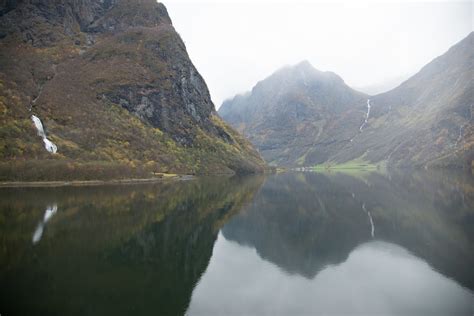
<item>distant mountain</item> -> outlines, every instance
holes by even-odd
[[[348,141],[359,127],[358,109],[363,108],[368,96],[352,89],[337,75],[331,72],[321,72],[312,67],[309,62],[305,61],[294,66],[281,69],[255,86],[249,94],[237,96],[224,102],[219,110],[220,115],[228,122],[247,137],[256,146],[267,161],[276,165],[289,165],[313,163],[320,161],[325,161],[332,155],[337,153],[345,143],[340,140]]]
[[[355,161],[364,161],[372,163],[386,163],[392,166],[444,166],[459,167],[472,166],[474,157],[474,138],[472,114],[474,102],[473,33],[424,67],[419,72],[391,91],[371,97],[355,91],[346,86],[341,79],[332,81],[327,78],[331,75],[315,70],[306,63],[281,70],[256,85],[250,93],[224,102],[220,110],[222,117],[247,136],[260,150],[263,156],[271,163],[288,166],[309,166],[319,164],[333,164]],[[305,69],[320,76],[304,77],[300,69]],[[281,117],[278,121],[273,117]]]
[[[153,172],[210,173],[242,173],[263,171],[264,162],[250,144],[220,119],[210,98],[206,84],[189,59],[184,43],[174,29],[165,7],[153,0],[77,1],[68,0],[52,1],[0,1],[0,179],[39,179],[121,177],[131,174],[145,176]]]

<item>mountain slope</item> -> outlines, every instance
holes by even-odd
[[[372,162],[386,161],[389,165],[406,166],[449,166],[456,167],[471,166],[474,156],[474,142],[472,124],[472,107],[474,103],[474,64],[474,32],[452,47],[446,53],[424,66],[419,72],[391,91],[374,96],[371,100],[373,106],[366,130],[357,137],[332,159],[340,161],[361,157]]]
[[[255,86],[249,94],[236,96],[231,100],[225,101],[219,110],[220,115],[234,127],[245,135],[256,146],[267,161],[275,165],[313,164],[325,161],[339,150],[353,135],[353,130],[357,130],[360,125],[358,117],[362,115],[366,107],[367,96],[348,87],[340,77],[330,72],[322,72],[313,68],[307,61],[294,66],[281,69]]]
[[[315,108],[312,113],[305,112],[295,125],[290,127],[282,120],[277,124],[269,119],[266,126],[258,125],[258,121],[266,119],[258,113],[265,103],[271,103],[276,114],[268,115],[284,115],[298,103],[293,100],[285,100],[278,97],[281,90],[285,91],[285,95],[299,92],[299,97],[318,104],[328,99],[323,95],[299,88],[297,79],[292,78],[290,84],[280,78],[281,87],[261,93],[255,103],[258,84],[249,95],[236,97],[232,100],[224,102],[220,112],[223,118],[246,135],[250,135],[250,139],[270,162],[290,166],[311,166],[317,164],[336,164],[355,161],[387,164],[391,166],[434,166],[467,167],[472,166],[474,158],[472,108],[474,104],[473,90],[474,66],[474,34],[470,35],[424,67],[420,71],[393,90],[369,98],[359,93],[354,92],[355,97],[342,108],[338,99],[333,97],[327,107]],[[281,134],[292,133],[293,143],[281,143],[278,134],[271,140],[260,140],[277,128]],[[285,159],[273,160],[273,155],[266,152],[270,142],[277,143],[279,152],[289,152],[290,156]],[[342,93],[331,86],[325,95],[339,95]],[[333,112],[333,107],[341,110]],[[258,130],[253,126],[262,126]],[[320,125],[313,124],[322,121]]]
[[[264,162],[250,144],[220,119],[215,110],[206,85],[188,57],[184,43],[174,29],[164,6],[152,0],[84,1],[79,2],[67,0],[39,2],[27,0],[15,2],[7,1],[0,10],[0,122],[0,156],[2,161],[0,173],[4,179],[20,179],[36,177],[40,179],[114,177],[133,175],[146,176],[153,172],[207,173],[258,172],[263,170]],[[59,147],[55,155],[46,151],[31,120],[32,115],[37,116],[45,127],[45,137]],[[34,175],[24,171],[32,167],[39,168]]]

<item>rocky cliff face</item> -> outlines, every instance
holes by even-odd
[[[43,160],[57,164],[70,163],[108,162],[134,167],[148,165],[146,172],[166,171],[198,173],[254,172],[263,170],[264,162],[250,144],[223,122],[217,114],[204,81],[189,59],[184,43],[174,29],[165,7],[153,0],[63,1],[6,0],[0,3],[0,119],[2,123],[0,149],[1,159],[10,162]],[[58,146],[58,153],[52,156],[42,148],[41,139],[36,136],[30,118],[33,114],[41,118],[49,138]]]
[[[267,161],[273,164],[289,166],[301,164],[305,165],[321,163],[334,154],[352,138],[361,124],[359,118],[365,110],[366,106],[367,96],[348,87],[340,77],[333,73],[317,71],[306,61],[292,67],[283,68],[259,83],[248,94],[237,96],[230,100],[225,101],[219,111],[222,117],[246,136],[255,144]]]
[[[343,84],[341,80],[323,79],[322,73],[313,70],[318,76],[303,76],[302,65],[280,71],[256,85],[251,93],[224,102],[220,110],[222,117],[250,138],[270,163],[291,166],[311,166],[317,164],[335,164],[349,162],[387,163],[392,166],[440,166],[463,167],[472,166],[474,158],[472,108],[474,103],[473,90],[474,67],[473,32],[468,37],[434,60],[398,87],[386,93],[370,97],[354,91]],[[284,71],[299,75],[281,75]]]

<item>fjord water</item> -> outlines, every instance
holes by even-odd
[[[206,178],[149,185],[0,189],[0,314],[5,315],[130,315],[320,315],[472,315],[474,303],[474,181],[471,176],[457,173],[422,172],[360,173],[286,173],[267,176]]]

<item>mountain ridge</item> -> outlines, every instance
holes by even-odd
[[[472,52],[474,33],[471,32],[467,37],[452,47],[445,53],[424,66],[421,70],[392,90],[373,96],[362,94],[366,99],[364,103],[360,98],[350,106],[343,107],[338,119],[323,123],[316,129],[302,119],[298,122],[300,129],[293,128],[293,138],[306,137],[316,137],[317,141],[307,142],[308,151],[301,150],[305,143],[295,147],[283,146],[278,147],[279,155],[289,149],[297,154],[279,160],[271,153],[265,152],[267,143],[254,140],[267,133],[269,129],[256,129],[251,127],[258,118],[245,119],[237,108],[254,107],[263,108],[260,103],[252,103],[254,89],[248,97],[238,96],[223,103],[219,111],[223,118],[245,135],[250,135],[250,139],[270,163],[292,167],[296,166],[333,165],[344,163],[360,162],[403,167],[416,166],[461,167],[472,167],[474,155],[473,151],[472,105],[474,101],[472,90],[474,73]],[[287,107],[293,105],[293,101],[279,103],[274,101],[274,95],[262,96],[265,102],[275,102],[274,111],[284,112]],[[317,121],[329,112],[324,107],[308,116],[308,120]],[[321,102],[325,99],[316,94],[306,93],[306,97],[313,98],[312,102]],[[272,127],[281,129],[286,128],[283,123]],[[324,137],[324,131],[328,131],[334,137]],[[302,123],[310,130],[302,132]],[[259,110],[253,110],[254,115]],[[351,99],[344,102],[351,103]]]
[[[303,156],[309,155],[314,157],[309,159],[318,159],[319,153],[310,149],[315,144],[330,144],[334,142],[333,135],[326,133],[325,126],[330,125],[338,126],[342,124],[348,124],[355,129],[360,125],[358,121],[352,119],[344,123],[341,119],[340,114],[353,115],[360,108],[364,107],[368,96],[351,88],[336,74],[332,72],[323,72],[316,69],[307,62],[303,62],[291,67],[285,67],[278,70],[267,78],[256,85],[248,97],[237,96],[232,100],[224,102],[218,111],[222,117],[257,146],[264,157],[268,162],[278,165],[287,165]],[[344,137],[349,139],[354,135],[345,133]],[[259,132],[263,130],[268,129],[268,135]],[[281,144],[278,143],[278,138],[284,137]],[[329,151],[334,151],[338,149],[339,144]],[[308,134],[302,134],[300,130],[305,130]],[[285,131],[289,132],[285,135],[281,135]],[[303,135],[304,139],[297,138]]]

